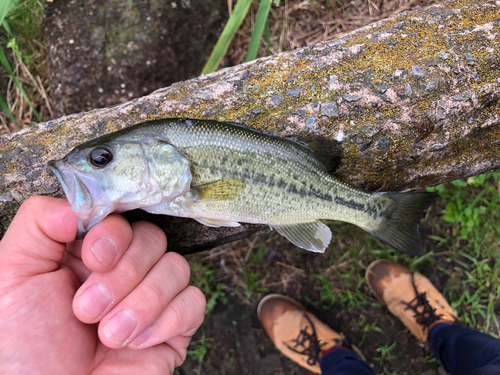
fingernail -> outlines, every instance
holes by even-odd
[[[137,325],[137,321],[134,315],[130,312],[125,310],[118,313],[108,322],[104,328],[104,332],[109,339],[114,342],[118,344],[123,345],[127,339],[133,332]]]
[[[153,329],[149,328],[145,330],[132,341],[129,345],[130,346],[136,348],[140,347],[143,344],[152,336],[152,330]]]
[[[112,264],[116,256],[117,252],[117,246],[115,242],[111,239],[107,237],[101,237],[91,246],[91,250],[98,261],[105,266],[108,267]]]
[[[90,319],[94,319],[98,318],[111,302],[111,294],[107,287],[103,284],[94,284],[83,292],[78,302],[79,304],[79,309],[81,313]]]

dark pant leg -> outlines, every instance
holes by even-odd
[[[354,351],[350,349],[342,347],[329,351],[320,358],[319,363],[323,375],[375,375],[375,373],[369,365]]]
[[[432,327],[429,333],[428,339],[430,349],[434,355],[441,363],[446,371],[451,375],[496,375],[500,374],[500,340],[496,339],[491,336],[463,326],[444,323],[440,323]]]

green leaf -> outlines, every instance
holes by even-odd
[[[18,0],[1,0],[0,3],[0,24],[2,24],[4,19],[7,14],[13,7],[17,1]]]
[[[12,113],[6,103],[0,95],[0,106],[2,109],[7,115],[15,124],[20,130],[22,128],[20,127]]]
[[[268,19],[269,11],[271,3],[271,0],[260,0],[260,5],[256,17],[254,28],[252,32],[251,38],[246,56],[244,61],[246,62],[254,60],[256,58],[257,52],[264,29]]]
[[[457,209],[456,204],[452,202],[448,202],[446,206],[446,210],[443,213],[443,217],[444,221],[449,222],[456,222],[457,220]]]
[[[16,45],[16,40],[15,38],[11,38],[7,44],[7,48],[14,48],[18,45]]]
[[[267,19],[264,31],[266,43],[266,52],[267,56],[270,56],[272,53],[270,49],[271,42],[270,38],[270,34],[269,19]]]
[[[14,82],[29,105],[35,114],[37,118],[38,121],[41,121],[41,117],[35,109],[17,78],[14,74],[6,57],[2,48],[0,46],[0,61],[11,77]]]
[[[13,34],[11,29],[6,20],[3,20],[3,22],[1,24],[7,32],[10,37],[13,37]]]
[[[231,16],[228,21],[217,42],[209,58],[202,71],[202,74],[207,74],[215,71],[226,52],[232,39],[245,17],[251,4],[251,0],[239,0],[236,5]]]
[[[468,186],[466,182],[462,180],[455,180],[451,181],[451,184],[456,187],[466,187]]]

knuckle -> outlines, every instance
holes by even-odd
[[[35,207],[42,204],[46,201],[47,198],[42,196],[33,196],[29,198],[21,205],[21,206],[19,210],[20,212],[29,211]]]
[[[166,304],[166,296],[162,288],[155,284],[147,283],[143,285],[143,290],[141,294],[143,295],[143,299],[148,301],[149,308],[154,309],[163,308]]]
[[[197,287],[190,286],[185,289],[183,293],[179,295],[172,307],[173,313],[173,318],[178,327],[183,327],[180,329],[183,335],[193,335],[203,322],[205,315],[205,297]]]
[[[138,222],[133,224],[134,233],[136,230],[138,234],[140,234],[149,245],[155,248],[161,248],[164,252],[167,247],[167,239],[165,233],[159,227],[152,223],[146,222]]]
[[[190,271],[191,273],[190,267],[188,263],[184,257],[177,253],[173,252],[169,252],[165,254],[165,256],[169,263],[175,267],[175,270],[172,272],[177,275],[180,279],[183,285],[187,285],[189,281],[190,277]]]
[[[173,314],[171,324],[172,322],[172,326],[177,327],[183,327],[184,322],[183,322],[187,315],[186,314],[188,313],[187,309],[185,305],[181,303],[177,304],[176,303],[174,307],[173,305]]]
[[[123,258],[120,265],[120,269],[123,276],[125,280],[131,280],[129,281],[137,283],[144,278],[144,272],[141,260],[139,257],[132,254],[130,256]]]

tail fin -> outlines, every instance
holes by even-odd
[[[370,233],[394,248],[410,255],[421,255],[424,247],[419,228],[419,224],[424,215],[423,210],[428,208],[437,197],[436,193],[421,192],[419,193],[387,193],[383,195],[393,200],[393,204],[390,212],[388,212],[386,221],[376,230],[369,230]]]

